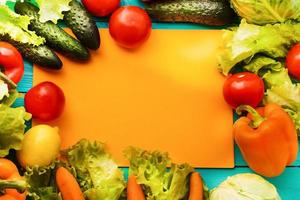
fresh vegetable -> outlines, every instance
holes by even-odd
[[[235,17],[235,13],[231,8],[229,2],[226,0],[175,0],[171,1],[156,1],[146,4],[146,10],[149,14],[152,17],[156,20],[166,22],[189,22],[203,24],[218,26],[227,24],[232,22]]]
[[[16,166],[13,162],[9,160],[4,158],[0,158],[0,189],[2,193],[1,194],[0,199],[3,198],[10,198],[13,200],[24,200],[26,199],[26,195],[24,192],[28,186],[26,182],[22,179]]]
[[[280,22],[284,22],[289,20],[293,20],[300,21],[300,1],[290,0],[230,0],[233,6],[237,12],[241,17],[246,19],[248,23],[261,24],[259,25],[267,24],[271,24]]]
[[[245,70],[253,72],[260,75],[263,79],[267,90],[265,96],[263,103],[264,105],[270,103],[275,103],[282,106],[284,109],[290,116],[293,120],[297,130],[299,136],[300,132],[300,91],[300,85],[292,82],[291,78],[289,77],[287,69],[285,67],[283,62],[277,61],[271,58],[259,55],[253,58],[251,62],[243,67]]]
[[[82,2],[88,11],[93,15],[99,17],[104,17],[109,15],[110,14],[119,7],[120,3],[120,0],[82,0]]]
[[[258,175],[254,174],[246,173],[242,173],[229,177],[216,188],[213,189],[210,194],[210,200],[248,200],[252,199],[269,200],[281,200],[281,199],[275,187],[270,183]]]
[[[128,178],[127,189],[127,200],[146,200],[146,199],[141,186],[137,183],[136,177],[134,175],[130,175]]]
[[[23,60],[21,55],[15,47],[8,43],[4,42],[0,42],[0,65],[3,67],[4,75],[5,73],[7,77],[15,83],[17,84],[22,78],[24,73],[24,65]],[[0,98],[1,100],[1,96]]]
[[[50,121],[55,119],[59,117],[62,113],[64,108],[65,102],[65,97],[63,91],[55,84],[51,82],[42,82],[32,88],[26,93],[25,98],[25,107],[28,112],[32,114],[33,117],[38,119],[42,121]]]
[[[4,41],[6,41],[10,43],[17,48],[24,57],[30,61],[44,68],[54,70],[58,70],[62,68],[62,63],[58,56],[50,49],[45,45],[34,46],[26,43],[19,42],[15,40],[13,40],[9,37],[0,35],[0,39]]]
[[[56,181],[58,188],[61,193],[63,200],[84,200],[84,197],[82,192],[81,191],[80,187],[77,182],[75,178],[67,169],[63,167],[59,167],[56,172]]]
[[[26,16],[19,15],[10,10],[7,6],[3,5],[0,5],[0,33],[1,37],[7,36],[13,40],[18,42],[35,46],[39,46],[45,42],[45,39],[41,37],[36,35],[35,32],[28,30],[28,26],[30,23],[30,17]]]
[[[294,45],[290,50],[287,55],[286,60],[286,65],[288,69],[289,74],[295,78],[298,79],[300,79],[300,43]]]
[[[204,195],[203,190],[204,190],[203,186],[203,182],[201,177],[199,173],[197,172],[193,172],[190,177],[189,198],[189,200],[202,200],[204,199]]]
[[[12,108],[4,104],[0,104],[0,157],[3,157],[8,155],[9,154],[9,150],[12,149],[19,150],[21,147],[21,143],[24,137],[24,133],[26,125],[25,126],[25,121],[27,121],[31,118],[30,114],[26,113],[24,107]]]
[[[47,125],[37,125],[28,130],[23,139],[21,149],[17,153],[17,157],[19,162],[24,168],[29,167],[37,166],[44,167],[51,164],[55,160],[59,153],[60,147],[61,142],[57,127],[51,127]]]
[[[45,39],[36,35],[35,32],[27,30],[30,23],[30,18],[27,16],[22,16],[17,14],[12,11],[5,5],[0,5],[0,40],[9,42],[19,50],[23,56],[34,63],[38,64],[44,67],[50,68],[57,69],[61,68],[62,63],[53,51],[52,51],[44,45]]]
[[[260,114],[254,109],[252,107],[243,105],[237,108],[237,112],[239,115],[243,111],[247,111],[250,115],[247,117],[242,117],[235,122],[233,131],[235,140],[240,149],[245,160],[248,163],[249,167],[257,173],[264,176],[273,177],[280,175],[284,170],[286,166],[291,164],[296,160],[298,151],[298,139],[296,130],[292,120],[286,112],[277,104],[268,104],[264,107],[260,108]]]
[[[27,167],[25,172],[24,177],[28,185],[30,186],[27,191],[28,195],[27,194],[27,199],[32,200],[62,200],[62,199],[55,182],[55,174],[56,170],[61,164],[60,162],[56,161],[45,167],[36,166],[32,167]]]
[[[187,164],[175,165],[177,164],[172,164],[167,154],[165,153],[161,153],[156,151],[150,152],[135,148],[132,147],[125,150],[125,154],[126,158],[130,161],[129,175],[133,175],[137,177],[137,182],[145,187],[145,193],[146,199],[173,200],[179,200],[184,198],[188,193],[189,188],[188,184],[189,180],[189,175],[193,172],[193,168]],[[168,172],[167,168],[170,164],[172,166]]]
[[[256,58],[256,56],[266,56],[277,59],[285,58],[288,51],[291,46],[296,43],[300,42],[300,23],[296,24],[292,23],[285,23],[272,25],[260,26],[249,24],[243,19],[240,26],[231,30],[224,31],[222,50],[219,56],[219,68],[221,72],[226,75],[234,68],[242,68],[242,66],[250,63],[253,58]]]
[[[125,183],[123,175],[120,169],[118,169],[118,166],[107,152],[103,144],[97,141],[91,142],[86,140],[82,140],[69,149],[65,150],[63,154],[66,158],[69,164],[75,168],[76,174],[76,178],[87,200],[117,200],[120,198],[121,194],[125,188]]]
[[[83,45],[91,49],[95,50],[99,48],[100,46],[100,38],[99,31],[96,25],[96,23],[92,17],[77,0],[72,0],[70,3],[71,10],[67,12],[64,13],[64,21],[66,22],[67,26],[71,28],[73,32]],[[102,4],[97,4],[100,5]]]
[[[56,24],[59,19],[63,19],[63,12],[71,10],[71,6],[69,5],[71,1],[72,0],[57,0],[53,1],[45,0],[36,0],[36,2],[39,6],[39,11],[38,13],[40,17],[39,16],[39,21],[43,23],[49,21],[51,21]]]
[[[48,46],[60,52],[73,59],[80,60],[84,61],[89,59],[90,55],[87,49],[83,46],[76,40],[57,25],[52,22],[47,22],[43,23],[39,21],[39,17],[38,13],[39,9],[33,5],[27,2],[22,2],[18,1],[15,6],[15,11],[19,14],[26,15],[31,17],[30,25],[30,29],[34,30],[37,34],[44,37]]]
[[[264,84],[261,78],[257,75],[252,73],[246,72],[242,72],[229,76],[225,82],[223,88],[223,93],[224,97],[228,104],[235,108],[238,106],[243,104],[250,105],[255,108],[262,100],[264,96]]]
[[[142,9],[136,6],[124,6],[115,11],[112,15],[109,21],[109,31],[111,35],[118,44],[123,47],[128,48],[135,48],[139,46],[143,43],[149,38],[151,31],[151,21],[147,13]]]

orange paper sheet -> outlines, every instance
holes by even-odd
[[[229,168],[234,166],[234,157],[232,133],[232,111],[225,103],[222,96],[222,86],[225,78],[218,73],[216,56],[221,39],[221,31],[179,30],[153,30],[151,37],[142,47],[133,51],[126,50],[117,46],[110,36],[107,29],[101,29],[102,44],[100,50],[92,53],[92,59],[87,63],[77,63],[61,57],[64,64],[62,71],[54,73],[47,72],[37,67],[34,68],[34,84],[47,80],[53,81],[64,90],[66,98],[66,106],[65,111],[61,118],[51,124],[59,127],[62,140],[62,148],[66,148],[83,138],[105,142],[120,166],[128,166],[122,152],[127,146],[135,146],[150,150],[167,151],[174,162],[178,163],[187,162],[196,167],[204,167]]]

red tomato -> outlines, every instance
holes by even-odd
[[[298,79],[300,79],[300,44],[296,44],[298,45],[293,46],[291,50],[288,53],[286,59],[286,65],[288,69],[289,74],[295,78]]]
[[[93,15],[98,17],[102,17],[106,16],[110,14],[119,7],[120,3],[120,0],[82,0],[82,2],[88,11]]]
[[[135,6],[124,6],[115,11],[112,15],[109,22],[109,30],[111,35],[118,44],[123,47],[128,48],[135,48],[139,46],[149,38],[151,31],[151,27],[152,23],[147,13],[142,8]]]
[[[22,78],[24,73],[24,65],[22,57],[18,50],[15,47],[8,43],[4,42],[0,42],[0,64],[3,68],[4,74],[15,83],[17,84]]]
[[[262,79],[258,76],[255,74],[248,72],[241,72],[243,73],[239,73],[229,76],[225,82],[223,88],[223,94],[225,99],[228,104],[234,108],[238,107],[240,105],[249,105],[253,107],[257,107],[258,105],[262,100],[264,96],[264,83]]]
[[[32,114],[33,117],[42,121],[50,121],[55,119],[59,117],[63,111],[65,103],[65,97],[63,92],[58,86],[51,82],[43,82],[35,86],[26,93],[25,98],[25,107],[28,112]]]

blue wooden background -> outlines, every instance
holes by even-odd
[[[276,186],[283,200],[300,200],[300,157],[299,155],[297,161],[290,166],[287,167],[285,171],[281,176],[275,178],[267,179],[271,182]],[[201,173],[210,189],[218,185],[229,176],[239,173],[251,172],[247,165],[243,159],[238,148],[235,148],[235,169],[196,169]],[[153,29],[196,29],[200,30],[211,29],[220,29],[223,27],[212,27],[199,25],[179,23],[153,23]],[[32,80],[33,72],[31,63],[25,62],[25,74],[21,82],[18,87],[20,92],[25,93],[32,87]],[[143,4],[137,0],[123,0],[121,5],[137,5],[143,7]],[[97,25],[101,28],[107,28],[107,19],[97,19]],[[23,105],[23,99],[18,99],[14,106]],[[123,168],[126,175],[127,173],[127,169]]]

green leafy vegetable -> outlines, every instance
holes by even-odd
[[[23,43],[27,43],[36,46],[38,46],[44,43],[45,39],[36,35],[35,32],[28,30],[28,26],[30,23],[30,17],[26,16],[19,15],[10,10],[7,6],[3,5],[0,5],[0,36],[5,37],[3,36],[8,36],[12,39],[19,42]]]
[[[30,168],[27,168],[25,173],[24,175],[27,182],[30,186],[28,190],[28,199],[41,200],[62,200],[55,183],[55,172],[56,168],[59,164],[58,160],[54,162],[50,165],[46,167],[40,167],[38,166]]]
[[[264,55],[273,58],[284,58],[292,45],[300,41],[300,24],[286,23],[271,25],[261,26],[249,24],[244,20],[242,20],[240,25],[237,29],[229,30],[225,30],[223,37],[223,42],[224,42],[222,46],[223,50],[219,57],[219,68],[226,76],[232,68],[238,64],[246,64],[250,62],[257,54]]]
[[[134,174],[137,178],[138,183],[144,185],[147,199],[156,200],[178,200],[182,199],[187,196],[188,191],[188,187],[189,175],[194,169],[187,164],[178,165],[174,164],[171,164],[171,161],[166,153],[161,153],[156,151],[152,152],[144,151],[140,149],[131,147],[125,151],[125,156],[129,159],[130,163],[129,173]],[[170,170],[167,170],[167,166],[171,165]]]
[[[0,80],[0,103],[5,97],[9,97],[9,93],[8,86],[4,81]]]
[[[104,144],[96,141],[92,142],[85,140],[81,140],[75,145],[69,149],[64,152],[65,155],[70,165],[74,167],[76,171],[76,177],[81,187],[84,194],[88,200],[118,200],[122,193],[125,188],[125,183],[123,175],[121,171],[110,155],[106,150]]]
[[[25,126],[25,121],[29,120],[32,116],[26,112],[24,108],[25,107],[12,108],[6,105],[0,104],[0,157],[4,157],[4,156],[8,155],[10,149],[20,150],[21,146],[21,141],[23,140],[24,136]]]
[[[273,23],[284,22],[288,20],[300,20],[300,1],[296,0],[231,0],[231,2],[236,11],[237,11],[238,15],[246,19],[248,23],[260,24],[260,25]]]
[[[260,176],[255,174],[245,173],[243,174],[238,174],[228,178],[216,188],[212,190],[210,196],[210,200],[279,200],[281,199],[275,187],[270,183],[264,179]]]
[[[9,90],[9,92],[8,96],[5,96],[0,102],[5,105],[10,106],[20,97],[23,96],[15,89],[13,90]]]
[[[43,22],[51,21],[56,24],[59,19],[63,19],[64,15],[63,16],[63,12],[68,11],[72,8],[68,4],[72,1],[70,0],[57,0],[53,1],[45,0],[36,0],[37,4],[38,4],[40,9],[39,13],[40,17],[40,21]]]
[[[267,88],[264,100],[264,104],[271,103],[275,103],[283,107],[288,114],[290,115],[293,120],[297,130],[299,137],[300,135],[300,84],[296,84],[292,82],[289,75],[287,70],[284,65],[284,64],[271,58],[266,57],[262,56],[256,56],[251,62],[244,66],[244,69],[260,75],[263,79]]]

